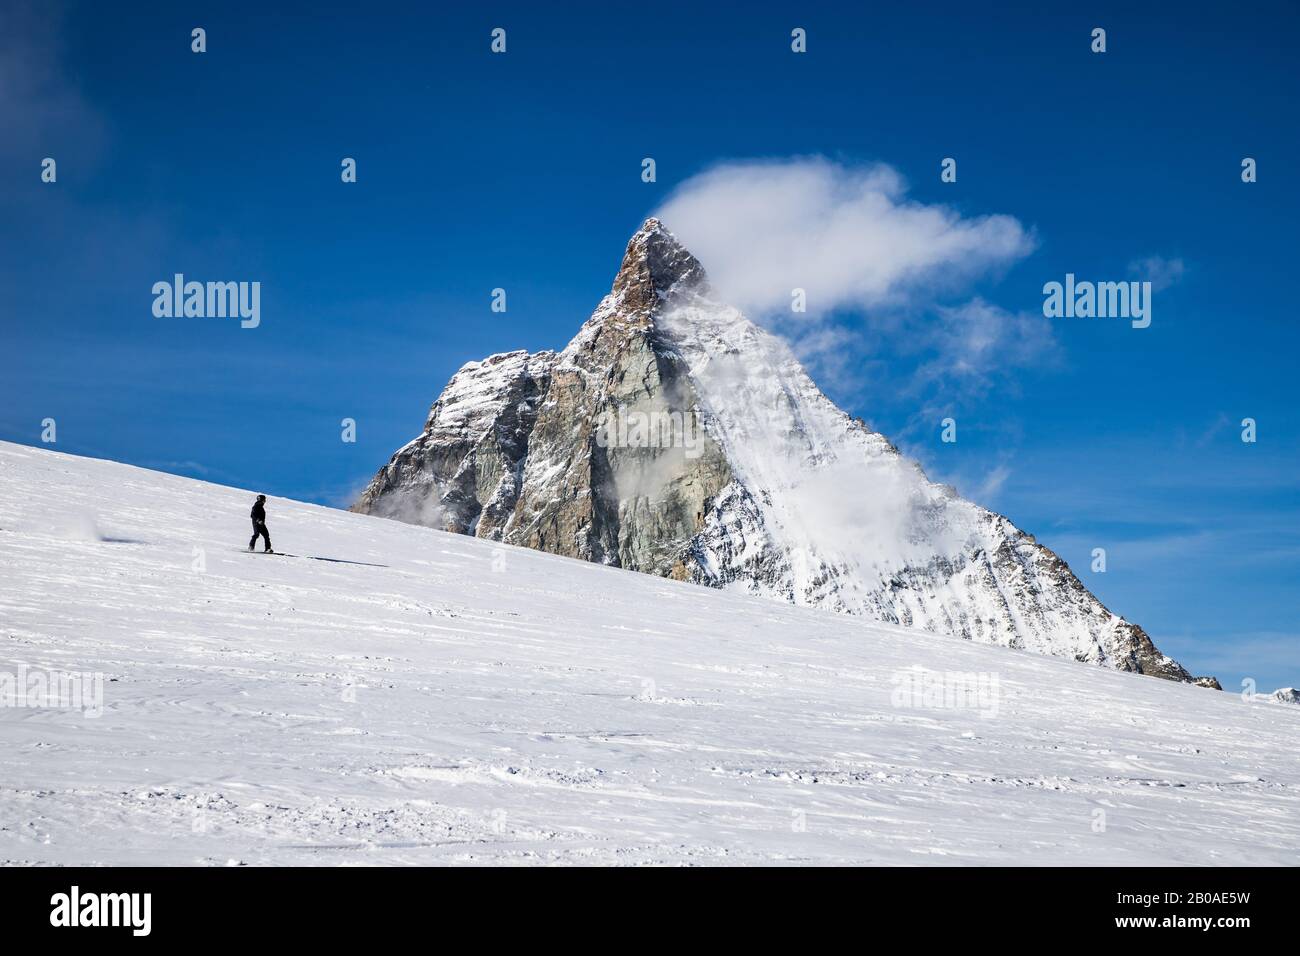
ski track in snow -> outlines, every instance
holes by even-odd
[[[272,541],[298,557],[241,554],[253,492],[0,442],[0,672],[27,667],[105,674],[103,716],[66,709],[0,707],[0,862],[25,864],[743,864],[1294,864],[1300,844],[1299,710],[1213,691],[747,597],[283,499],[267,502]],[[893,706],[894,675],[913,667],[997,674],[1001,693],[995,718],[971,710]]]

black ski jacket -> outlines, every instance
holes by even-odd
[[[254,523],[261,524],[265,522],[266,515],[264,505],[262,502],[259,501],[254,503],[250,515]]]

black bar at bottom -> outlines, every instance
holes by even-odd
[[[146,945],[151,941],[217,943],[377,943],[396,931],[453,945],[461,931],[487,942],[543,942],[556,931],[603,934],[566,939],[679,943],[660,934],[682,930],[697,942],[764,938],[775,933],[812,943],[829,931],[869,941],[898,936],[934,942],[955,937],[993,943],[1013,933],[1019,940],[1168,939],[1182,943],[1195,936],[1216,944],[1280,939],[1294,930],[1293,872],[1284,868],[1154,869],[648,869],[634,870],[558,869],[542,874],[528,869],[282,869],[45,868],[0,870],[0,908],[7,944],[77,934],[79,943],[96,937]]]

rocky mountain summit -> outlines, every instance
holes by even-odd
[[[931,482],[883,436],[843,412],[820,392],[784,343],[715,298],[703,266],[654,218],[633,235],[611,290],[562,352],[510,352],[464,365],[438,397],[419,436],[396,452],[365,489],[353,510],[714,587],[734,589],[951,635],[1169,679],[1219,687],[1214,678],[1194,678],[1177,662],[1158,651],[1144,630],[1104,608],[1058,556],[1001,516],[961,498],[949,487]]]

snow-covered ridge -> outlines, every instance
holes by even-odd
[[[1260,698],[1269,702],[1278,703],[1291,704],[1295,705],[1300,704],[1300,691],[1295,688],[1287,687],[1278,689],[1267,695]]]
[[[1194,680],[1179,664],[1158,651],[1143,630],[1104,607],[1056,555],[1001,516],[957,496],[951,488],[928,481],[918,464],[901,456],[888,440],[840,410],[820,392],[785,344],[715,298],[703,268],[658,220],[650,219],[632,238],[610,292],[559,355],[512,353],[465,366],[436,402],[425,432],[381,470],[355,509],[627,568],[865,616],[882,621],[1182,681]],[[628,409],[645,414],[697,416],[709,439],[699,456],[670,448],[606,448],[598,439],[599,421]],[[448,419],[479,422],[473,442],[439,430]],[[489,443],[487,480],[465,478],[483,471],[481,440]],[[507,435],[506,453],[483,434]],[[531,391],[516,384],[528,365]]]
[[[1292,865],[1300,848],[1300,768],[1294,758],[1300,708],[1260,705],[1190,687],[566,559],[508,545],[276,498],[266,506],[274,541],[294,557],[243,553],[253,492],[0,442],[0,673],[100,674],[103,713],[93,718],[72,707],[0,707],[0,863],[93,865],[638,864],[795,864]],[[972,708],[912,693],[916,681],[951,687],[960,679],[997,691]]]

